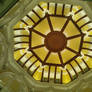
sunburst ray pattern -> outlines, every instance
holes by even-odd
[[[48,82],[52,81],[55,83],[65,84],[70,82],[77,78],[80,73],[82,74],[86,72],[92,68],[92,23],[82,8],[83,7],[71,5],[58,3],[51,3],[41,2],[36,6],[25,16],[13,27],[14,31],[14,58],[17,63],[23,68],[36,80],[43,82]]]

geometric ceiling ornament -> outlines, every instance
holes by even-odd
[[[64,84],[68,83],[72,81],[76,78],[78,77],[79,73],[84,73],[90,69],[91,67],[92,69],[92,64],[90,64],[92,59],[92,47],[91,49],[92,41],[91,43],[92,35],[92,23],[82,8],[83,7],[66,4],[56,3],[51,3],[41,2],[36,6],[25,16],[13,27],[14,31],[14,55],[15,61],[25,69],[25,66],[27,71],[35,80],[37,80],[43,82],[50,82],[51,79],[55,83],[59,83]]]

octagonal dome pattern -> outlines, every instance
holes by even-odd
[[[41,2],[37,5],[25,16],[13,27],[14,33],[14,58],[17,63],[24,69],[36,80],[43,82],[48,82],[52,81],[55,83],[59,83],[63,84],[68,83],[72,81],[78,77],[80,73],[82,74],[88,71],[92,68],[92,62],[91,64],[92,56],[92,46],[91,48],[92,42],[92,23],[81,6],[70,5],[66,4],[56,3],[51,3]]]

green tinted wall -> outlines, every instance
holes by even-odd
[[[0,17],[1,17],[14,5],[18,0],[0,0]]]

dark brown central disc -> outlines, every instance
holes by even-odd
[[[46,48],[53,52],[57,52],[63,50],[65,47],[67,43],[67,40],[64,34],[57,31],[53,31],[53,32],[48,33],[46,37],[44,43],[45,41],[45,44]]]

